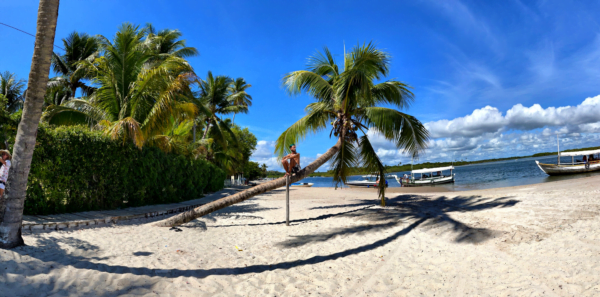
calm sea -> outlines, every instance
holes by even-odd
[[[438,185],[434,187],[443,187],[453,190],[468,190],[515,186],[578,178],[596,175],[600,175],[600,171],[592,173],[560,176],[548,176],[539,169],[535,162],[537,160],[543,163],[556,163],[557,156],[546,156],[548,157],[518,159],[509,161],[495,162],[455,167],[454,172],[456,176],[454,184]],[[314,183],[313,187],[334,187],[333,180],[331,177],[310,177],[301,181],[303,182]],[[389,187],[398,187],[401,185],[393,178],[389,180]],[[571,163],[571,157],[563,157],[560,162]],[[410,174],[410,172],[392,172],[399,177],[405,174]],[[360,180],[362,176],[352,176],[348,180]]]

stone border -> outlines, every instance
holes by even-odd
[[[139,214],[116,216],[107,216],[106,218],[94,219],[85,219],[61,222],[35,223],[24,223],[21,228],[28,231],[45,230],[61,230],[67,228],[72,228],[82,226],[88,226],[99,225],[109,223],[116,223],[119,221],[123,221],[136,219],[149,218],[168,214],[172,214],[187,211],[202,205],[206,203],[196,204],[163,211],[156,211]]]
[[[120,221],[126,221],[138,219],[145,219],[187,211],[210,202],[232,194],[231,191],[234,193],[245,188],[241,187],[230,187],[215,193],[210,194],[200,199],[204,200],[203,203],[197,203],[189,205],[185,205],[169,209],[157,211],[152,211],[140,213],[117,215],[104,214],[101,212],[112,212],[111,210],[101,211],[92,211],[93,215],[87,215],[84,213],[73,213],[61,214],[63,215],[80,216],[82,219],[72,220],[68,220],[60,222],[25,222],[21,225],[23,231],[61,230],[71,228],[86,226],[100,226],[104,224],[111,223],[115,224]],[[86,216],[93,216],[99,218],[86,218]],[[119,211],[128,210],[126,209],[121,209]],[[29,216],[34,218],[37,216]],[[45,219],[37,217],[41,220]],[[187,203],[185,201],[180,203]]]

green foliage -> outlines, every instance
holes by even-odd
[[[101,210],[164,203],[172,203],[199,198],[204,193],[222,189],[226,172],[203,160],[197,160],[178,154],[167,154],[155,147],[146,147],[142,151],[130,143],[124,144],[119,141],[114,141],[100,131],[90,131],[88,127],[78,126],[51,128],[42,125],[39,130],[30,172],[24,214],[50,214],[80,211]]]
[[[339,139],[340,149],[332,158],[333,177],[335,184],[345,183],[347,178],[353,172],[352,167],[363,167],[378,174],[380,178],[379,193],[384,207],[385,168],[376,153],[367,135],[369,129],[395,144],[397,148],[416,157],[426,148],[429,135],[424,125],[417,118],[399,111],[408,108],[414,97],[409,85],[396,80],[380,81],[389,74],[390,56],[370,43],[354,47],[351,52],[343,55],[343,67],[338,66],[332,53],[326,48],[309,59],[308,70],[293,71],[284,76],[283,85],[291,96],[306,93],[310,95],[317,101],[308,105],[305,110],[307,114],[283,132],[276,141],[275,152],[280,159],[288,152],[290,144],[303,140],[306,136],[326,129],[330,123],[332,127],[330,134]],[[380,107],[383,105],[397,108]]]
[[[172,40],[168,42],[156,35],[148,35],[146,30],[125,22],[114,36],[112,41],[104,37],[97,37],[99,55],[94,54],[77,63],[77,70],[85,74],[97,88],[87,97],[75,100],[61,101],[60,105],[48,105],[42,118],[44,122],[58,125],[87,124],[102,129],[115,140],[132,141],[140,148],[155,135],[166,135],[165,131],[172,127],[169,117],[175,116],[177,120],[192,119],[197,115],[197,108],[191,103],[187,102],[191,93],[189,77],[194,75],[192,68],[186,60],[174,54],[164,53],[156,46],[165,42],[170,44],[171,50],[177,50],[178,46],[173,47]],[[54,61],[58,62],[60,57],[55,57]]]
[[[244,170],[244,176],[250,180],[255,180],[262,177],[266,177],[266,172],[264,172],[257,162],[250,161],[245,165]]]
[[[242,129],[237,125],[233,124],[232,132],[236,135],[238,142],[238,148],[241,153],[241,159],[235,167],[236,173],[242,172],[247,175],[246,167],[253,152],[255,151],[257,143],[257,139],[255,135],[249,131],[248,127]],[[257,168],[259,163],[256,163]]]
[[[271,178],[278,178],[283,177],[285,173],[277,171],[269,170],[270,171],[266,171],[266,177]],[[316,176],[320,176],[317,174],[313,175]],[[313,176],[312,174],[308,176]]]
[[[0,94],[7,100],[3,104],[8,110],[13,112],[21,109],[24,101],[24,92],[26,88],[26,82],[22,79],[18,79],[16,75],[7,71],[0,73]]]
[[[2,94],[0,94],[0,147],[4,149],[9,149],[8,144],[13,143],[15,138],[18,125],[19,124],[22,112],[22,108],[17,111],[11,114],[9,110],[8,98]]]

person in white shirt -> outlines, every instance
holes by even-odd
[[[2,165],[0,168],[0,197],[2,197],[4,193],[8,176],[9,171],[11,164],[11,155],[9,151],[7,150],[0,150],[0,162]]]

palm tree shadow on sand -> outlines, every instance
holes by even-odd
[[[417,195],[402,195],[388,200],[390,207],[382,208],[371,208],[373,200],[366,200],[350,205],[332,205],[312,208],[316,209],[331,209],[352,206],[356,207],[367,206],[356,210],[339,214],[348,217],[354,217],[358,220],[363,220],[369,223],[359,226],[332,229],[316,234],[296,236],[277,245],[283,248],[295,247],[316,242],[323,242],[339,236],[375,232],[403,225],[409,222],[415,222],[427,228],[434,228],[441,227],[456,233],[455,242],[460,243],[480,243],[494,236],[494,231],[484,228],[474,228],[452,218],[450,214],[454,212],[474,212],[499,207],[512,207],[520,201],[505,197],[494,199],[485,199],[478,196],[461,196],[450,199],[444,196],[433,199]]]
[[[492,237],[494,231],[483,228],[474,228],[452,218],[451,213],[475,212],[500,207],[512,207],[520,201],[505,197],[494,199],[484,199],[479,196],[440,197],[433,199],[416,195],[401,195],[389,200],[388,208],[373,208],[374,200],[365,200],[350,206],[366,206],[357,210],[331,214],[326,218],[339,217],[353,217],[370,223],[357,227],[337,228],[326,230],[318,234],[297,236],[278,244],[282,249],[326,241],[338,236],[373,232],[399,226],[406,225],[405,227],[382,239],[357,247],[326,255],[319,255],[301,260],[282,262],[270,265],[265,264],[240,267],[184,270],[180,269],[157,270],[144,267],[131,267],[98,263],[99,259],[94,257],[96,247],[78,239],[60,242],[74,248],[85,247],[84,252],[79,252],[77,256],[68,253],[53,239],[41,239],[36,246],[14,249],[15,252],[31,256],[43,256],[41,253],[30,253],[38,249],[44,250],[51,249],[62,252],[61,256],[55,255],[49,259],[39,257],[38,260],[17,264],[21,267],[32,266],[27,269],[19,269],[25,277],[48,272],[37,268],[40,264],[51,265],[57,268],[69,266],[78,269],[84,269],[110,273],[129,273],[140,276],[158,276],[167,278],[188,277],[204,278],[211,275],[239,275],[285,269],[331,261],[378,248],[394,241],[420,226],[426,227],[447,226],[456,233],[455,241],[459,243],[480,243]],[[321,208],[340,208],[347,205],[327,205]],[[150,252],[138,251],[133,256],[146,256]],[[321,217],[300,220],[307,221],[325,219]],[[141,285],[141,279],[139,289],[147,288],[148,284]],[[134,280],[130,286],[136,287]]]

